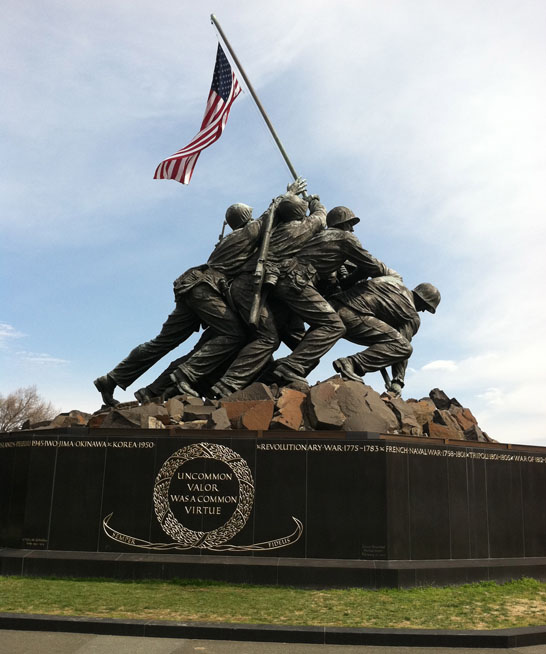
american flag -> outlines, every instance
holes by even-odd
[[[242,90],[220,45],[218,45],[216,61],[213,78],[204,116],[200,130],[188,145],[163,161],[156,169],[154,179],[171,179],[185,184],[189,183],[196,163],[201,151],[211,145],[220,138],[228,118],[229,112],[232,104]]]

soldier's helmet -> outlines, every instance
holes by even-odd
[[[275,215],[278,220],[282,222],[286,222],[294,220],[301,220],[305,217],[308,207],[308,203],[297,195],[288,194],[281,199],[275,210]]]
[[[228,207],[225,216],[225,220],[232,230],[235,230],[240,228],[247,224],[252,218],[252,208],[245,204],[239,202]]]
[[[338,206],[333,208],[328,212],[327,217],[327,223],[328,227],[336,227],[344,223],[349,222],[353,226],[360,222],[360,218],[356,217],[353,211],[346,207],[342,206]]]
[[[426,310],[434,314],[441,300],[441,296],[440,293],[436,287],[429,283],[422,283],[413,288],[413,293],[417,295],[422,300],[426,306]]]

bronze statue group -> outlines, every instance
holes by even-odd
[[[403,387],[407,363],[412,351],[411,341],[420,326],[419,311],[435,312],[441,294],[432,284],[422,283],[410,291],[404,284],[401,276],[365,250],[352,230],[359,220],[348,207],[336,206],[327,213],[318,196],[307,196],[305,180],[300,179],[288,186],[287,193],[276,198],[260,218],[253,221],[251,208],[244,204],[234,204],[227,209],[225,221],[233,231],[218,242],[206,264],[191,268],[174,281],[175,307],[155,338],[134,348],[114,369],[94,381],[106,406],[119,404],[114,397],[116,386],[126,389],[159,360],[203,327],[202,335],[193,350],[175,361],[151,384],[136,391],[135,396],[141,404],[159,396],[164,400],[180,394],[217,398],[225,397],[255,381],[279,385],[306,384],[306,377],[339,339],[344,338],[367,349],[333,361],[333,367],[345,379],[361,381],[364,373],[382,370],[389,393],[399,395]],[[272,358],[282,340],[291,351],[287,357]],[[384,370],[392,365],[392,380]]]

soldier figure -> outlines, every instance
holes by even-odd
[[[273,353],[281,343],[276,320],[268,303],[262,301],[258,323],[253,334],[232,363],[212,388],[214,394],[221,397],[243,388],[256,378],[270,360]],[[254,288],[254,270],[256,266],[257,252],[253,257],[237,258],[227,243],[223,250],[230,265],[229,269],[225,267],[223,269],[229,277],[234,277],[233,282],[225,290],[229,305],[236,311],[247,326],[249,322]],[[280,321],[282,339],[290,346],[294,346],[303,335],[304,330],[302,325],[300,332],[294,329],[294,321]],[[286,195],[274,200],[268,211],[272,210],[273,206],[286,200],[298,199],[297,194],[305,191],[306,182],[300,178],[288,187]],[[217,247],[209,260],[210,265],[219,268],[218,252],[230,237],[226,237]],[[171,376],[176,382],[180,369],[184,374],[186,365],[191,364],[192,358],[185,362]],[[235,219],[239,214],[238,208],[246,205],[236,205],[232,212]],[[263,225],[265,218],[265,212],[257,222]],[[249,229],[253,223],[248,223],[243,229]]]
[[[345,326],[335,310],[319,292],[316,285],[319,279],[328,279],[347,261],[356,266],[355,276],[362,278],[396,273],[374,257],[362,247],[358,239],[352,234],[354,225],[360,221],[351,210],[345,207],[334,207],[326,216],[327,230],[317,230],[317,234],[301,243],[292,253],[295,258],[284,261],[281,265],[286,271],[273,291],[273,295],[278,298],[310,325],[310,329],[300,343],[290,355],[278,361],[273,374],[282,381],[303,380],[321,356],[326,353],[345,332]],[[286,223],[288,233],[296,222],[292,220]]]
[[[242,203],[232,204],[226,211],[225,221],[231,228],[233,232],[218,242],[207,263],[210,268],[223,275],[218,290],[224,293],[227,287],[227,281],[248,258],[254,251],[260,238],[263,225],[263,216],[255,222],[252,217],[252,207]],[[205,374],[193,365],[198,357],[202,357],[201,350],[214,335],[214,331],[207,328],[191,352],[175,360],[148,386],[135,391],[135,397],[141,403],[161,395],[172,395],[182,392],[203,391],[203,381],[208,380],[208,389],[212,383],[217,368],[223,362],[215,358],[207,368],[209,373]],[[222,358],[225,363],[236,355],[230,348],[230,357]]]
[[[417,311],[435,313],[441,298],[439,291],[432,284],[426,283],[419,284],[412,292],[405,286],[399,276],[389,275],[358,283],[347,290],[332,297],[331,300],[347,330],[344,338],[354,343],[370,346],[363,351],[348,357],[339,358],[333,362],[333,367],[345,378],[360,381],[363,374],[392,366],[392,380],[387,389],[398,396],[403,388],[408,359],[412,353],[411,340],[418,330],[421,323]]]
[[[164,323],[158,336],[151,340],[136,347],[112,371],[96,379],[94,383],[97,389],[101,393],[104,404],[114,406],[119,403],[112,396],[117,385],[124,390],[165,355],[183,342],[194,332],[199,330],[201,322],[213,329],[212,337],[205,342],[189,371],[193,378],[206,375],[242,346],[246,339],[243,327],[237,315],[226,303],[221,294],[221,287],[225,280],[224,275],[206,265],[189,269],[174,282],[175,308]],[[187,380],[179,380],[179,386],[184,392],[194,395],[198,394]]]

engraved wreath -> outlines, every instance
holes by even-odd
[[[218,444],[200,443],[181,448],[168,458],[160,469],[155,481],[153,497],[155,514],[162,528],[173,540],[188,547],[214,547],[232,539],[245,525],[250,515],[254,500],[254,483],[250,469],[241,456],[229,448]],[[172,478],[180,466],[195,459],[211,459],[225,463],[234,473],[239,483],[239,500],[236,508],[231,517],[219,528],[207,532],[192,530],[186,527],[177,520],[170,507],[169,498],[169,490]]]

